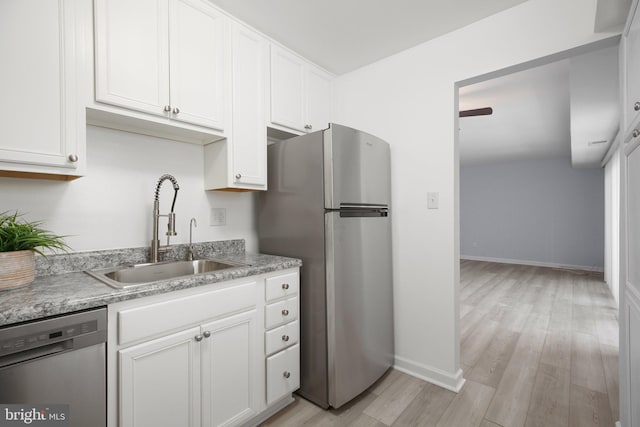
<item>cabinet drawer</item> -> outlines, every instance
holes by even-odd
[[[266,300],[267,302],[297,294],[299,286],[299,276],[297,272],[294,272],[266,279]]]
[[[299,335],[299,329],[298,322],[294,321],[272,330],[265,332],[265,342],[266,354],[269,355],[297,343]]]
[[[298,300],[296,296],[288,299],[267,305],[265,311],[265,315],[266,319],[264,328],[269,329],[275,326],[289,322],[293,320],[297,319]]]
[[[253,307],[256,305],[256,298],[257,286],[256,281],[223,288],[171,300],[120,311],[118,315],[118,344],[123,345],[141,339],[153,336],[182,327],[218,317],[222,315]]]
[[[296,344],[290,348],[282,351],[268,358],[266,362],[267,366],[267,405],[271,404],[287,394],[291,393],[299,388],[299,345]]]

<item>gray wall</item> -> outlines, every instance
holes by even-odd
[[[527,160],[477,165],[460,165],[460,257],[520,261],[533,264],[561,265],[602,269],[604,260],[604,169],[573,169],[568,159]]]

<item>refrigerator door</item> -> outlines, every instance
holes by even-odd
[[[390,151],[389,146],[385,141],[364,132],[340,125],[331,124],[329,129],[325,131],[324,150],[325,184],[325,209],[338,209],[342,206],[349,205],[378,205],[388,206],[390,202]]]
[[[353,211],[348,212],[332,211],[325,214],[326,225],[327,275],[327,336],[329,391],[329,405],[338,408],[361,393],[383,375],[393,362],[393,301],[391,255],[391,231],[390,218],[383,213],[372,211],[359,215]]]

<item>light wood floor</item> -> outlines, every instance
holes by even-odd
[[[325,411],[299,397],[289,407],[265,422],[263,426],[350,426],[521,427],[566,427],[613,426],[618,417],[618,323],[616,306],[600,274],[536,267],[468,261],[462,261],[460,294],[461,360],[466,382],[461,392],[457,394],[392,369],[378,382],[354,401],[339,410]]]

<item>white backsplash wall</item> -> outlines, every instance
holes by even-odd
[[[165,173],[174,174],[180,186],[175,207],[177,236],[171,238],[171,243],[189,243],[189,218],[196,217],[198,225],[194,230],[194,242],[245,238],[248,252],[257,252],[257,236],[254,215],[254,193],[231,193],[203,190],[203,150],[201,146],[92,126],[87,126],[87,144],[88,166],[86,176],[70,182],[9,178],[0,178],[0,212],[17,210],[25,213],[26,220],[44,220],[43,227],[57,234],[68,235],[66,239],[73,251],[80,251],[145,246],[151,241],[154,191],[158,178]],[[173,194],[171,182],[165,181],[160,194],[160,211],[163,215],[170,210]],[[226,208],[226,226],[209,226],[211,208]],[[166,243],[166,218],[160,218],[161,244]]]

